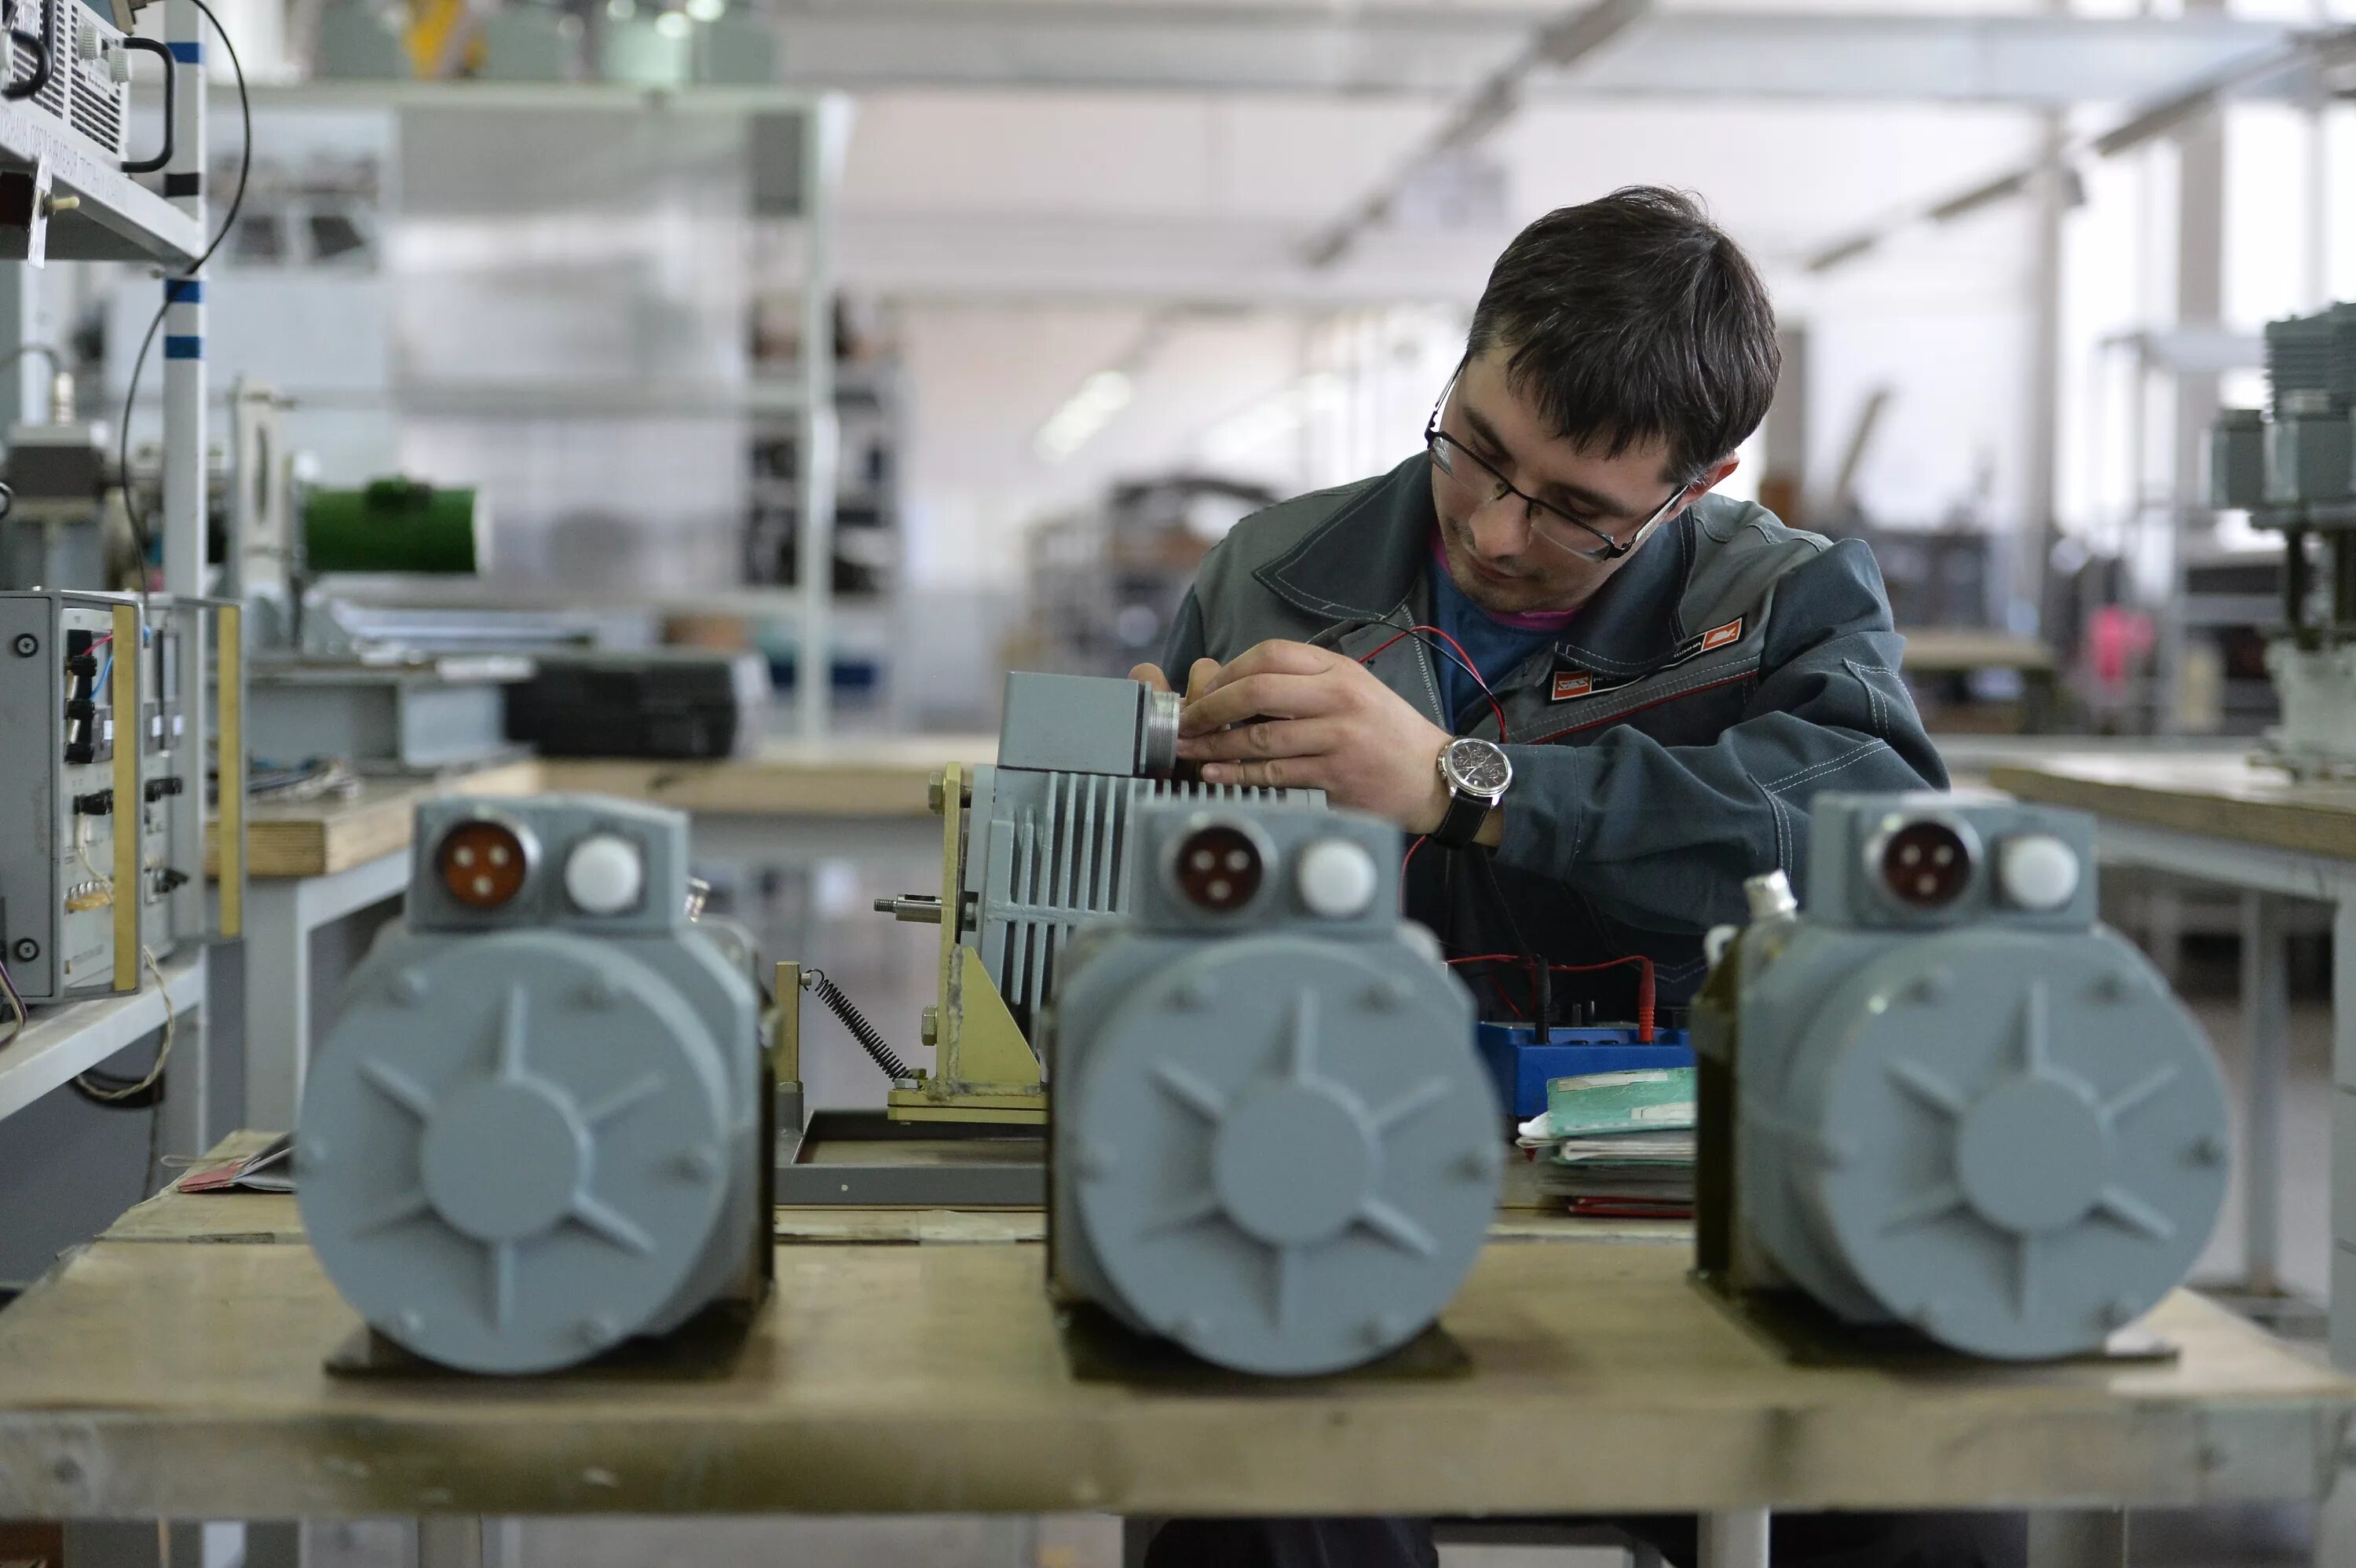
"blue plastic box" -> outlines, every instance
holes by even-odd
[[[1478,1045],[1501,1100],[1517,1121],[1531,1118],[1547,1109],[1547,1085],[1551,1079],[1601,1072],[1690,1067],[1696,1062],[1686,1029],[1655,1028],[1653,1043],[1639,1043],[1634,1024],[1554,1028],[1550,1043],[1540,1044],[1531,1025],[1484,1022],[1478,1027]]]

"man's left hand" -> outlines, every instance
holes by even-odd
[[[1179,756],[1200,763],[1203,779],[1211,784],[1323,789],[1336,805],[1376,812],[1417,835],[1434,830],[1445,816],[1450,797],[1436,768],[1439,752],[1451,738],[1358,663],[1340,654],[1292,641],[1262,642],[1221,668],[1193,693],[1182,715]]]

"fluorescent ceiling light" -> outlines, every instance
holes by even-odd
[[[1343,379],[1333,372],[1322,371],[1306,374],[1290,386],[1214,426],[1203,438],[1204,455],[1214,464],[1230,464],[1243,461],[1299,429],[1312,415],[1338,406],[1344,395]]]
[[[1099,432],[1135,396],[1132,379],[1122,370],[1108,368],[1094,372],[1048,417],[1034,438],[1034,450],[1047,462],[1059,463],[1075,454]]]

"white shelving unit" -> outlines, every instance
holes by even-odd
[[[50,172],[52,197],[76,197],[79,206],[50,218],[47,245],[48,258],[64,261],[153,261],[176,271],[192,262],[202,249],[201,208],[190,211],[183,202],[166,199],[119,171],[91,141],[26,101],[0,101],[0,164],[15,170],[43,165]],[[180,170],[184,162],[176,140],[173,171]],[[21,261],[24,243],[18,239],[13,255]],[[188,100],[200,106],[203,95],[191,93]]]
[[[159,989],[151,976],[142,991],[88,1001],[32,1008],[30,1024],[14,1042],[0,1052],[0,1119],[14,1114],[165,1025],[167,1007],[177,1021],[187,1021],[201,1011],[206,997],[206,967],[202,949],[178,955],[160,966],[164,983]]]
[[[163,576],[165,592],[192,598],[205,593],[207,406],[202,274],[196,265],[207,243],[206,149],[207,92],[191,90],[175,98],[171,161],[164,172],[166,197],[126,176],[97,144],[25,101],[0,101],[0,167],[47,170],[52,197],[71,197],[76,204],[50,217],[45,251],[50,261],[145,261],[163,269],[166,315],[154,356],[164,391]],[[164,1025],[167,1009],[193,1029],[206,997],[206,948],[182,949],[139,992],[35,1008],[27,1026],[0,1051],[0,1117],[10,1115]],[[203,16],[190,0],[165,0],[166,39],[179,69],[201,82],[209,45]],[[203,699],[209,681],[202,639],[195,639],[195,656],[182,661],[180,695],[189,753],[204,758],[211,719]],[[201,790],[184,796],[195,837],[201,835]],[[1,230],[15,245],[0,258],[26,256],[25,231]],[[200,881],[188,896],[204,896]]]
[[[620,386],[525,380],[440,380],[397,383],[380,395],[293,391],[308,407],[385,406],[391,412],[484,421],[617,417],[644,414],[695,418],[750,418],[790,423],[801,461],[797,475],[797,585],[787,598],[760,590],[702,598],[699,608],[786,606],[804,670],[830,670],[838,611],[831,592],[839,428],[831,355],[802,354],[789,374],[757,374],[743,385],[656,381]],[[756,86],[649,87],[621,83],[328,80],[254,88],[256,111],[444,110],[542,114],[556,110],[655,116],[793,117],[800,122],[798,227],[802,343],[830,345],[835,278],[833,247],[841,165],[851,122],[851,103],[841,93]],[[824,735],[831,723],[829,682],[805,679],[796,684],[796,727],[804,736]]]

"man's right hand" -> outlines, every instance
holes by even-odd
[[[1205,657],[1196,659],[1190,671],[1186,699],[1191,701],[1200,695],[1209,681],[1216,676],[1221,667],[1216,660]],[[1139,664],[1130,673],[1130,678],[1141,683],[1157,691],[1169,691],[1173,688],[1159,667],[1151,664]]]

